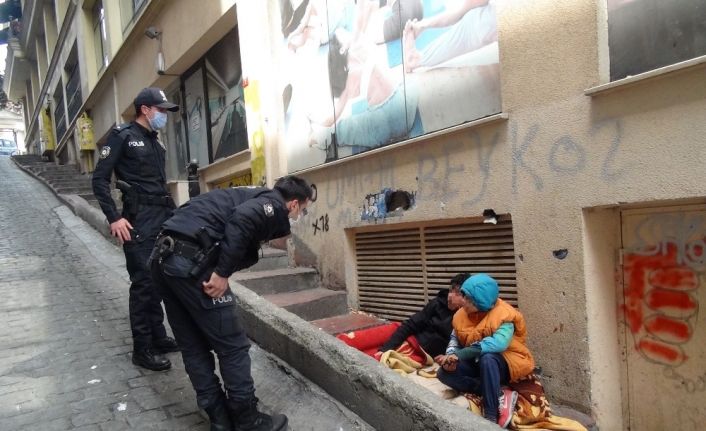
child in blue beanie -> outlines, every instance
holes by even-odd
[[[523,315],[499,297],[498,282],[487,274],[475,274],[465,281],[461,287],[461,293],[464,299],[463,306],[453,317],[453,330],[446,354],[435,357],[435,361],[441,366],[437,375],[441,382],[460,392],[471,393],[483,396],[484,418],[497,423],[504,428],[509,426],[517,399],[517,392],[500,386],[520,379],[530,374],[534,368],[534,360],[525,342],[526,326]]]

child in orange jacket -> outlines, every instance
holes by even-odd
[[[461,287],[461,293],[464,299],[463,307],[453,316],[453,330],[446,354],[437,356],[435,360],[442,367],[437,374],[439,380],[448,386],[461,392],[474,393],[483,396],[484,417],[506,428],[510,422],[517,398],[517,392],[506,388],[501,390],[501,386],[520,379],[532,373],[535,365],[534,360],[526,344],[526,325],[523,315],[499,297],[498,282],[486,274],[476,274],[465,281]]]

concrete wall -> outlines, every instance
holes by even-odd
[[[619,391],[601,389],[616,384],[609,360],[620,361],[616,348],[615,285],[610,267],[615,263],[595,250],[612,250],[620,241],[614,225],[591,221],[590,229],[584,226],[584,210],[592,207],[704,196],[706,175],[701,162],[706,156],[704,111],[706,107],[706,82],[703,78],[703,65],[590,97],[583,91],[606,82],[605,43],[605,14],[598,2],[537,0],[530,2],[518,0],[499,2],[498,18],[503,108],[508,120],[460,130],[303,172],[303,176],[318,185],[319,199],[310,209],[310,221],[328,213],[331,230],[315,234],[310,222],[294,226],[295,246],[299,262],[316,265],[326,287],[342,288],[354,269],[350,247],[351,229],[368,225],[360,216],[365,195],[390,187],[416,192],[416,206],[402,216],[377,222],[390,223],[480,216],[485,208],[512,215],[517,259],[519,304],[529,323],[529,344],[544,372],[547,391],[553,399],[593,412],[604,429],[620,429]],[[259,62],[244,46],[242,62],[246,71]],[[561,261],[553,256],[552,250],[566,248],[569,255]],[[252,17],[240,8],[240,21],[249,23]],[[240,27],[243,43],[255,35]],[[264,114],[276,119],[279,113],[274,110]],[[594,287],[610,280],[601,290]]]
[[[111,85],[107,85],[104,90],[96,100],[95,104],[92,108],[91,111],[95,135],[95,139],[98,140],[107,135],[114,124],[118,124],[115,110],[116,102],[116,98],[113,86]]]
[[[602,429],[624,429],[623,424],[622,394],[620,385],[615,382],[621,382],[620,364],[622,360],[619,343],[618,320],[615,311],[618,306],[618,291],[616,285],[621,275],[619,269],[620,230],[620,212],[616,207],[615,208],[589,209],[584,211],[584,268],[586,291],[586,310],[588,322],[588,337],[591,372],[590,378],[592,390],[591,407]]]

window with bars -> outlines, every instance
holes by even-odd
[[[82,99],[80,77],[78,62],[68,68],[68,78],[66,88],[68,122],[72,121],[78,114],[82,103]]]
[[[63,90],[61,81],[58,82],[57,90],[54,95],[54,117],[56,130],[56,134],[57,142],[60,141],[66,132],[67,128],[65,111],[63,95]]]
[[[437,294],[439,289],[448,288],[450,279],[460,272],[486,273],[495,278],[500,286],[500,297],[517,307],[517,287],[512,224],[510,216],[501,216],[496,224],[485,224],[480,220],[472,220],[450,224],[446,222],[429,222],[411,227],[395,228],[389,225],[365,229],[355,233],[355,242],[359,304],[361,310],[392,320],[402,321],[420,309]]]

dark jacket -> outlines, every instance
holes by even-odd
[[[436,298],[432,299],[424,308],[405,321],[400,326],[380,349],[380,351],[385,351],[395,349],[401,345],[410,335],[414,335],[424,350],[433,357],[440,354],[444,354],[452,331],[452,320],[454,311],[449,310],[447,303],[448,293],[448,289],[441,289],[437,294]]]
[[[94,171],[92,181],[93,191],[109,223],[113,223],[121,217],[111,196],[110,187],[111,178],[114,170],[117,179],[125,181],[133,187],[137,193],[159,196],[169,195],[166,188],[165,157],[166,151],[159,141],[157,132],[148,130],[135,122],[117,126],[111,130],[106,145],[101,149],[100,158]]]
[[[214,271],[222,277],[229,277],[233,272],[249,267],[257,262],[260,243],[291,234],[286,204],[279,192],[265,188],[243,187],[224,189],[217,189],[193,198],[176,210],[173,216],[162,225],[164,231],[174,232],[192,239],[197,240],[199,229],[205,228],[211,238],[220,242],[220,255]]]

